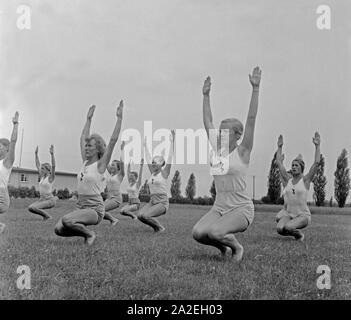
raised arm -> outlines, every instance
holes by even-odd
[[[173,129],[171,132],[170,139],[171,145],[170,150],[168,156],[168,157],[165,168],[162,171],[162,176],[166,179],[167,179],[170,173],[174,151],[175,132]]]
[[[104,173],[110,161],[113,151],[118,139],[121,128],[123,115],[123,100],[121,100],[117,109],[116,115],[117,119],[114,130],[111,137],[104,154],[102,158],[98,161],[98,171],[102,174]]]
[[[309,185],[317,171],[321,156],[320,147],[320,136],[318,132],[315,132],[315,134],[312,140],[314,145],[315,145],[315,155],[314,162],[311,167],[309,171],[304,178],[306,184],[309,186]]]
[[[121,149],[120,164],[120,170],[119,175],[120,181],[122,181],[125,175],[125,170],[124,165],[125,167],[124,160],[124,151],[125,141],[123,141],[121,145]]]
[[[213,119],[210,104],[210,96],[211,82],[211,78],[207,77],[204,83],[203,88],[203,121],[206,132],[210,143],[214,150],[217,152],[219,147],[217,141],[217,139],[218,135],[213,123]]]
[[[40,162],[38,154],[38,147],[37,145],[35,152],[35,161],[36,167],[38,171],[40,177]]]
[[[247,120],[245,126],[243,139],[241,145],[245,150],[248,156],[249,156],[251,152],[253,147],[254,133],[256,118],[258,109],[258,105],[259,89],[261,77],[261,71],[259,67],[255,67],[251,76],[249,73],[249,79],[252,86],[252,93]]]
[[[144,161],[143,157],[141,160],[139,172],[137,184],[137,185],[138,190],[141,186],[142,182],[142,176]]]
[[[146,161],[147,164],[150,172],[152,175],[152,157],[148,149],[147,144],[146,138],[145,136],[144,143],[144,149]]]
[[[87,115],[87,119],[85,124],[81,135],[80,142],[81,154],[83,162],[86,160],[85,152],[85,148],[86,140],[90,135],[90,129],[91,123],[94,113],[96,107],[94,105],[90,107]]]
[[[127,168],[127,175],[128,179],[131,171],[131,169],[130,171],[131,165],[129,161]]]
[[[54,147],[52,144],[50,148],[51,160],[51,165],[52,169],[51,170],[51,174],[49,178],[49,182],[52,183],[54,181],[55,177],[55,171],[56,165],[54,153]]]
[[[12,120],[13,124],[13,129],[10,142],[9,149],[8,153],[3,163],[6,168],[10,169],[13,165],[15,158],[15,148],[17,140],[18,134],[18,122],[19,116],[18,112],[16,112]]]
[[[277,142],[278,148],[276,154],[276,162],[278,166],[284,187],[286,186],[290,177],[286,170],[286,169],[283,164],[284,156],[282,153],[283,141],[283,137],[281,134],[278,139],[278,144]]]

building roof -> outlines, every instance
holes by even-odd
[[[23,173],[30,173],[37,174],[38,172],[38,170],[22,168],[18,167],[13,167],[12,170],[12,172]],[[77,173],[72,173],[59,171],[55,171],[55,175],[61,176],[65,176],[76,177],[77,175]]]

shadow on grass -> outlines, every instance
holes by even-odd
[[[214,254],[212,255],[204,253],[195,253],[193,254],[178,254],[177,257],[178,258],[181,260],[186,261],[206,261],[204,262],[211,261],[223,262],[228,261],[219,254]]]

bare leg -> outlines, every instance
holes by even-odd
[[[7,212],[9,208],[9,197],[6,190],[2,189],[0,189],[0,214],[3,214]],[[3,233],[6,226],[5,224],[0,222],[0,234]]]
[[[217,210],[211,209],[208,213],[203,216],[195,225],[192,232],[193,238],[197,241],[202,244],[213,246],[217,248],[221,251],[222,256],[225,256],[228,251],[231,250],[228,246],[226,246],[219,242],[213,240],[213,239],[209,238],[209,232],[211,227],[217,219],[218,220],[221,216]]]
[[[76,232],[75,232],[70,229],[64,227],[62,223],[62,219],[60,219],[56,225],[55,227],[55,231],[56,235],[63,237],[72,237],[77,236]]]
[[[276,217],[276,221],[277,223],[284,217],[289,217],[289,214],[285,208],[283,209],[282,209],[277,213]]]
[[[150,226],[154,229],[155,232],[163,232],[165,229],[156,218],[157,217],[162,215],[166,213],[166,211],[165,207],[161,204],[152,205],[149,203],[143,207],[140,211],[138,215],[138,219],[142,222]]]
[[[117,218],[113,217],[111,213],[107,212],[116,209],[120,206],[120,203],[112,198],[113,199],[107,199],[104,203],[105,208],[105,212],[104,219],[110,221],[112,225],[113,226],[117,224],[119,220]]]
[[[208,235],[210,239],[218,242],[225,246],[232,248],[233,258],[238,262],[242,260],[242,258],[244,249],[243,248],[234,235],[236,233],[245,231],[248,227],[249,223],[244,214],[239,208],[233,212],[225,214],[215,221],[211,227]]]
[[[304,241],[304,235],[299,229],[305,228],[308,225],[309,221],[308,217],[306,216],[299,216],[293,219],[292,219],[285,224],[284,228],[290,235],[294,236],[296,240]]]
[[[89,245],[93,244],[96,237],[95,233],[86,228],[87,225],[93,225],[97,224],[98,220],[98,215],[94,210],[90,209],[78,209],[64,216],[61,220],[56,226],[55,231],[59,236],[69,237],[76,236],[80,236],[85,238],[85,242]]]
[[[291,217],[289,216],[284,216],[280,218],[279,222],[278,222],[276,227],[277,233],[283,236],[288,236],[290,235],[285,228],[286,223],[290,221],[291,219]]]
[[[31,204],[28,208],[29,211],[35,214],[39,215],[43,217],[43,220],[46,220],[51,219],[51,216],[45,211],[42,209],[49,209],[55,206],[55,202],[50,200],[46,200],[42,201],[38,201]]]
[[[134,212],[138,211],[138,207],[140,207],[136,204],[131,204],[133,205],[127,205],[122,208],[120,212],[121,215],[128,216],[135,220],[138,217],[132,212]]]

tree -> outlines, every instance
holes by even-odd
[[[33,186],[29,189],[27,197],[28,196],[30,198],[35,198],[36,196],[36,190],[34,186]]]
[[[210,192],[213,199],[215,202],[216,196],[216,191],[214,179],[211,185]]]
[[[171,195],[173,199],[179,199],[181,196],[181,189],[180,191],[181,184],[181,180],[180,173],[177,169],[172,180],[171,185]]]
[[[341,208],[345,206],[346,200],[348,196],[350,188],[350,179],[349,172],[347,154],[347,152],[344,148],[337,160],[337,167],[335,172],[334,173],[335,178],[334,183],[334,191],[335,199],[337,202],[339,207]]]
[[[268,182],[268,189],[267,196],[269,200],[269,203],[277,203],[280,197],[281,193],[281,181],[280,174],[278,166],[276,162],[276,152],[271,162],[270,173],[269,171]]]
[[[62,189],[64,190],[60,189],[57,192],[57,197],[60,199],[69,199],[70,197],[70,193],[68,189],[66,188]]]
[[[325,178],[324,172],[325,160],[322,154],[321,153],[320,161],[315,175],[312,182],[313,182],[314,190],[313,196],[316,206],[324,206],[325,199],[326,195],[325,188],[327,181],[326,176]]]
[[[186,187],[185,193],[187,198],[192,201],[194,199],[196,192],[196,183],[194,174],[192,173],[189,178],[188,183]]]

